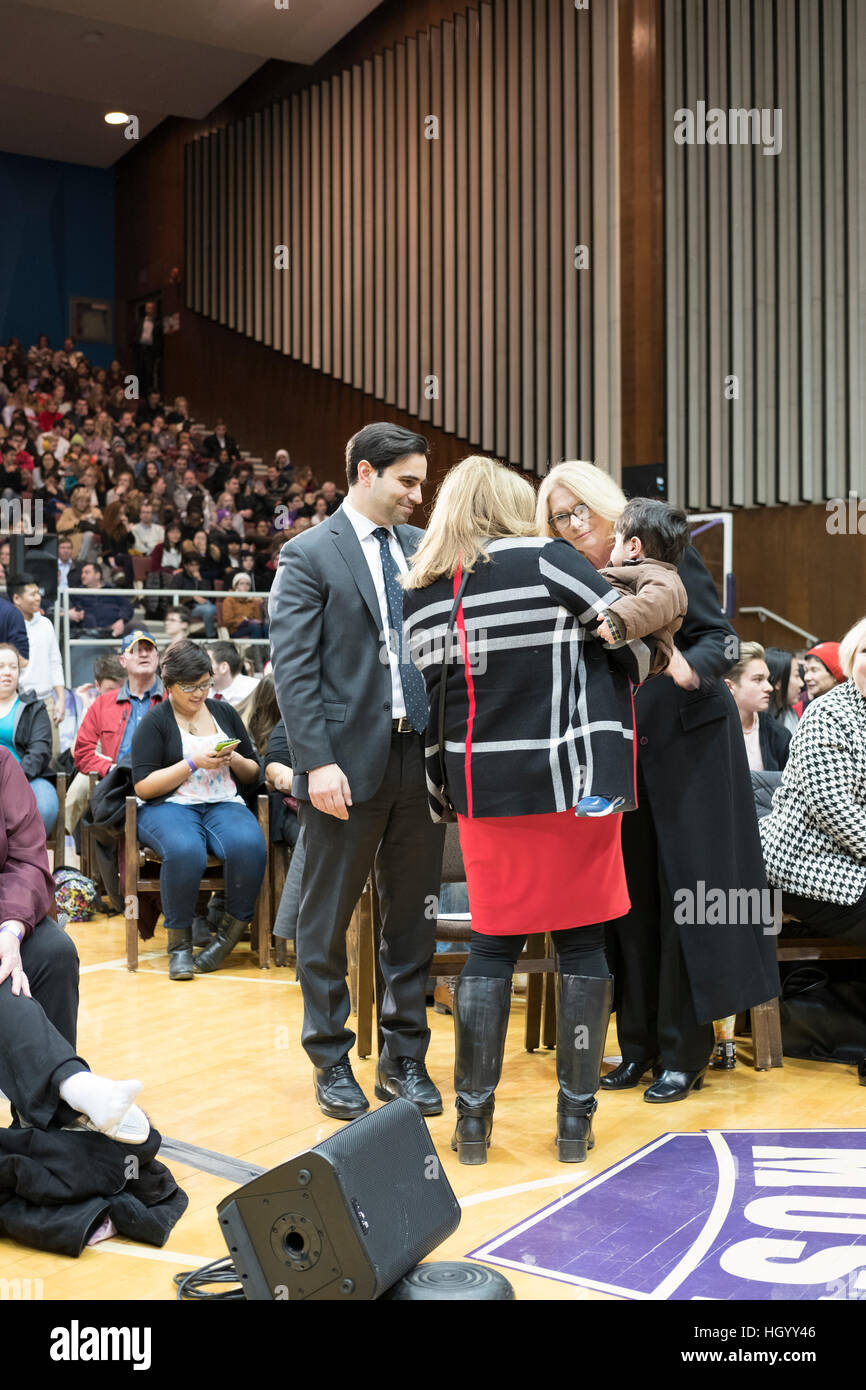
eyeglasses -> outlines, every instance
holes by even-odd
[[[210,689],[212,681],[205,683],[201,683],[194,685],[179,684],[178,689],[186,694],[202,693],[206,694]]]
[[[590,510],[584,503],[578,503],[572,510],[557,513],[548,517],[550,524],[560,531],[564,531],[569,528],[572,518],[580,522],[585,522],[589,519]]]

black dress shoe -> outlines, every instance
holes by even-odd
[[[706,1066],[698,1071],[679,1071],[664,1069],[657,1080],[644,1092],[644,1100],[650,1103],[665,1103],[683,1100],[688,1096],[691,1090],[700,1090],[703,1084]]]
[[[611,1090],[618,1090],[632,1088],[637,1086],[646,1072],[652,1067],[654,1076],[659,1075],[659,1065],[657,1060],[649,1059],[642,1062],[628,1062],[624,1061],[611,1072],[602,1078],[600,1084],[601,1088]]]
[[[415,1104],[423,1115],[434,1115],[442,1113],[443,1107],[441,1095],[429,1076],[423,1061],[405,1056],[394,1060],[380,1056],[375,1091],[376,1098],[386,1102],[396,1098],[403,1098]]]
[[[344,1120],[353,1120],[369,1110],[369,1102],[355,1079],[349,1062],[347,1058],[339,1063],[326,1068],[317,1068],[315,1074],[315,1084],[316,1098],[322,1112],[329,1117]]]

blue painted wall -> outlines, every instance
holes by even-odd
[[[70,295],[113,299],[115,290],[114,238],[115,226],[115,171],[0,153],[0,341],[16,334],[26,347],[36,342],[39,333],[47,333],[52,347],[60,347],[68,332]],[[107,366],[116,354],[115,345],[75,342],[93,364]]]

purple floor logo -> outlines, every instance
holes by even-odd
[[[866,1300],[866,1130],[819,1130],[759,1130],[666,1134],[471,1254],[481,1260],[638,1300]]]

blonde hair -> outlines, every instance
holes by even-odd
[[[493,459],[481,456],[469,456],[450,470],[440,485],[425,535],[409,563],[409,572],[403,581],[407,589],[424,588],[442,576],[452,576],[460,566],[464,572],[471,572],[479,561],[490,562],[484,545],[491,540],[508,536],[535,536],[535,493],[531,484],[516,471]]]
[[[851,679],[854,660],[858,649],[866,637],[866,616],[851,627],[842,639],[839,648],[839,662],[844,675],[847,679]]]
[[[724,679],[729,682],[739,683],[749,664],[754,660],[765,660],[765,648],[757,642],[740,642],[739,657],[737,661],[724,675]]]
[[[549,498],[553,489],[558,486],[568,489],[575,497],[576,501],[583,502],[593,512],[611,522],[611,532],[613,536],[613,524],[625,508],[627,500],[622,490],[613,478],[596,465],[586,461],[575,460],[561,462],[553,467],[542,481],[538,494],[536,513],[537,534],[555,536],[559,534],[549,523]]]

